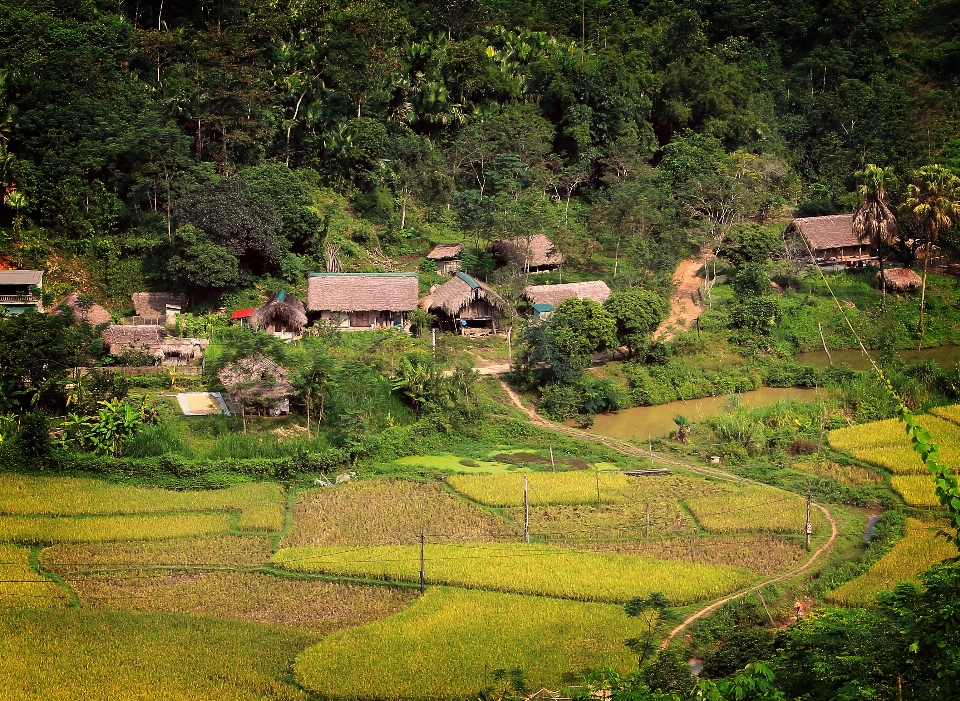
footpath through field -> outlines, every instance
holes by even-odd
[[[668,341],[679,332],[691,329],[703,310],[697,300],[697,293],[703,281],[697,274],[698,270],[703,266],[703,258],[698,255],[684,260],[679,264],[673,276],[673,282],[676,288],[676,297],[671,297],[671,307],[669,315],[660,325],[654,334],[654,338],[663,342]]]
[[[514,404],[524,412],[531,422],[538,426],[574,437],[600,443],[629,456],[648,459],[655,463],[676,466],[695,473],[740,484],[762,485],[761,483],[715,468],[697,465],[635,446],[627,442],[598,435],[549,421],[541,416],[533,409],[526,407],[513,389],[501,380],[502,386]],[[830,537],[800,566],[782,574],[764,580],[749,587],[733,593],[698,610],[689,616],[668,634],[661,645],[664,649],[674,637],[695,621],[728,603],[757,591],[770,584],[790,579],[807,571],[823,557],[833,545],[838,534],[838,529],[835,521],[828,509],[814,502],[813,505],[823,513],[831,527]]]

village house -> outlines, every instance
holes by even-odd
[[[44,271],[38,270],[0,270],[0,309],[9,314],[19,314],[32,309],[40,312],[44,312],[41,293]]]
[[[610,296],[611,292],[607,284],[600,280],[587,282],[529,286],[523,290],[523,298],[532,305],[547,305],[555,309],[565,300],[570,298],[589,299],[601,304]]]
[[[861,264],[874,259],[869,242],[860,240],[853,230],[853,214],[848,214],[794,219],[786,228],[784,234],[798,234],[802,239],[800,251],[812,251],[812,262],[831,265],[836,264],[857,263]]]
[[[463,244],[439,244],[428,253],[426,257],[435,262],[437,273],[441,275],[450,275],[460,270],[461,265],[460,256],[463,250]]]
[[[64,299],[53,313],[58,313],[60,307],[69,307],[73,312],[77,320],[84,321],[93,326],[97,326],[111,322],[111,314],[105,308],[98,304],[83,303],[78,292],[72,292]]]
[[[250,318],[257,309],[252,308],[236,310],[231,314],[231,321],[238,321],[241,327],[249,325]]]
[[[498,240],[488,246],[487,251],[493,254],[501,264],[515,263],[523,272],[534,272],[555,269],[564,263],[566,257],[556,249],[552,241],[545,234],[537,234],[532,236]]]
[[[299,299],[282,289],[274,295],[263,305],[252,312],[247,320],[252,329],[265,331],[282,339],[294,339],[299,338],[308,322],[306,311],[303,304]]]
[[[488,286],[463,272],[457,272],[449,281],[435,287],[428,296],[421,301],[421,308],[430,313],[436,314],[439,328],[465,335],[483,335],[497,332],[497,322],[512,311],[509,304],[499,295]]]
[[[145,365],[160,363],[164,365],[176,365],[187,364],[202,357],[204,348],[209,344],[209,339],[191,338],[169,338],[167,327],[155,324],[124,325],[120,324],[111,324],[105,328],[102,335],[106,351],[113,356],[140,356],[136,361]]]
[[[163,292],[139,292],[133,294],[131,298],[135,308],[136,321],[140,323],[173,325],[176,321],[176,315],[184,310],[188,301],[185,295]]]
[[[417,273],[311,273],[308,283],[307,310],[309,318],[333,324],[344,330],[356,330],[394,327],[409,330],[409,313],[417,308],[419,288]]]

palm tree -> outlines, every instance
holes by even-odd
[[[924,330],[924,316],[925,292],[928,263],[932,247],[937,242],[941,229],[950,227],[960,219],[960,179],[944,166],[931,165],[919,169],[914,175],[913,181],[908,187],[906,207],[923,230],[925,252],[920,311],[919,331],[921,346]]]
[[[868,164],[855,175],[861,184],[858,189],[858,195],[862,202],[854,213],[853,230],[861,241],[867,241],[876,250],[880,271],[880,283],[884,306],[886,289],[884,270],[884,259],[885,249],[893,243],[897,235],[898,225],[895,215],[886,202],[886,187],[893,179],[892,169],[885,169],[872,164]]]

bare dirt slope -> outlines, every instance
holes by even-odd
[[[696,274],[703,264],[703,259],[699,255],[684,260],[678,266],[672,279],[677,292],[671,299],[671,307],[669,315],[662,323],[654,334],[654,338],[661,341],[668,341],[679,332],[692,328],[703,309],[698,302],[698,292],[703,279]]]

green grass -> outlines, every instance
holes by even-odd
[[[442,455],[423,455],[407,456],[393,460],[395,464],[435,469],[454,472],[469,473],[501,473],[511,469],[516,469],[514,466],[500,462],[488,460],[473,460],[476,464],[475,466],[465,465],[461,461],[465,459],[456,455],[444,454]]]
[[[230,516],[226,514],[160,514],[162,515],[128,516],[51,517],[33,516],[0,516],[0,541],[36,544],[45,544],[63,542],[91,542],[129,540],[153,540],[225,533],[230,530]]]
[[[623,602],[632,597],[660,591],[672,601],[682,604],[710,599],[751,581],[754,574],[739,568],[646,558],[612,553],[588,552],[549,545],[506,543],[428,544],[425,549],[425,569],[427,582],[506,592],[550,596],[588,601]],[[386,580],[416,582],[419,577],[419,547],[414,544],[370,547],[301,547],[281,550],[271,559],[276,565],[297,571],[380,578]]]
[[[558,688],[569,671],[608,666],[626,672],[637,664],[622,641],[640,632],[635,620],[628,619],[619,606],[439,588],[434,588],[404,611],[388,619],[355,629],[335,633],[299,655],[294,668],[297,681],[305,688],[326,697],[396,700],[451,698],[475,698],[480,690],[493,682],[489,674],[496,669],[521,668],[530,689]]]

